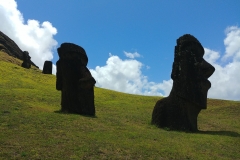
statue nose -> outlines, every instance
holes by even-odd
[[[214,73],[215,69],[212,65],[204,60],[203,61],[200,66],[200,67],[202,71],[202,73],[205,78],[208,78]]]

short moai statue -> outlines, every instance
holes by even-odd
[[[42,73],[45,74],[52,74],[52,61],[45,61],[44,64]]]
[[[61,91],[62,95],[61,96],[61,111],[65,112],[74,113],[93,116],[95,115],[94,94],[94,86],[96,82],[87,67],[88,59],[85,50],[81,47],[75,44],[71,43],[63,43],[58,49],[59,59],[56,64],[57,68],[56,77],[56,89]]]
[[[28,52],[26,51],[24,51],[23,54],[23,62],[21,66],[24,68],[28,68],[27,69],[31,68],[31,57],[30,57]]]
[[[177,45],[175,46],[174,61],[173,63],[171,77],[173,81],[173,86],[169,96],[158,101],[155,106],[152,113],[152,124],[154,124],[161,128],[167,128],[173,130],[191,131],[193,132],[198,131],[197,120],[198,115],[202,109],[207,109],[207,93],[211,86],[211,82],[207,79],[214,73],[215,69],[214,67],[203,59],[204,49],[199,41],[193,36],[189,34],[186,34],[177,39]]]

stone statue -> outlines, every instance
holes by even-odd
[[[65,112],[81,114],[93,116],[95,115],[94,96],[94,86],[96,82],[87,67],[88,59],[85,50],[81,47],[75,44],[71,43],[63,43],[58,49],[59,59],[56,64],[57,65],[56,82],[56,89],[61,91],[61,111]]]
[[[207,93],[211,86],[211,82],[207,79],[212,75],[215,70],[215,68],[210,64],[203,59],[204,49],[199,41],[193,36],[189,34],[185,34],[177,40],[177,46],[175,46],[174,61],[173,63],[171,77],[173,81],[173,86],[169,96],[158,101],[157,102],[153,110],[152,117],[152,123],[162,128],[166,128],[174,130],[193,131],[198,131],[197,122],[197,117],[201,110],[207,108]]]
[[[44,64],[42,73],[45,74],[52,74],[52,62],[50,61],[45,61]]]
[[[31,60],[31,56],[30,58],[28,51],[24,51],[23,54],[23,62],[21,66],[24,68],[28,68],[27,69],[31,68],[31,62],[32,64]]]

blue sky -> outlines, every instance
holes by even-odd
[[[29,1],[23,0],[9,0],[8,5],[4,0],[0,0],[0,7],[5,7],[5,11],[2,10],[1,14],[5,16],[7,27],[1,26],[0,30],[7,34],[11,38],[15,40],[23,50],[28,50],[34,61],[35,55],[39,55],[36,61],[42,59],[39,63],[40,68],[44,63],[43,58],[51,60],[55,63],[58,59],[56,48],[64,42],[70,42],[75,43],[83,47],[86,51],[89,58],[89,62],[88,67],[97,81],[97,86],[134,94],[157,95],[167,96],[170,92],[172,83],[170,77],[173,59],[174,48],[177,38],[187,33],[194,35],[202,44],[204,48],[208,50],[206,58],[216,65],[219,69],[216,73],[215,77],[209,78],[212,83],[212,87],[209,91],[209,97],[216,98],[240,100],[240,86],[238,82],[240,77],[236,75],[235,70],[240,70],[239,60],[240,40],[239,42],[240,1],[236,0],[225,1],[213,0],[192,1],[188,0],[178,1],[173,1],[121,0],[73,0],[69,1],[63,0],[33,0]],[[14,27],[20,23],[12,24],[12,21],[17,21],[17,16],[11,21],[8,20],[10,15],[7,11],[7,6],[11,6],[12,14],[15,13],[13,8],[20,13],[23,20],[21,22],[25,29],[21,29],[31,37],[27,41],[23,33],[16,32]],[[40,53],[35,53],[33,45],[29,46],[25,43],[29,43],[36,40],[36,49],[46,46]],[[41,30],[48,39],[44,38],[40,38],[36,36]],[[226,48],[237,43],[238,45],[233,45],[233,53],[228,52]],[[217,85],[224,85],[223,89],[218,89]],[[223,42],[230,36],[230,42]],[[229,68],[234,68],[230,74]],[[227,58],[223,59],[224,55],[228,55]],[[126,57],[131,54],[133,58]],[[47,25],[41,25],[47,21]],[[32,23],[27,22],[32,19]],[[23,35],[22,38],[18,35]],[[14,6],[15,1],[17,5]]]

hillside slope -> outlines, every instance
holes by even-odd
[[[3,50],[9,55],[9,56],[14,57],[20,60],[23,60],[23,52],[15,42],[2,32],[0,30],[0,51]],[[31,64],[36,67],[39,68],[34,64],[31,60]]]
[[[152,108],[160,97],[154,97],[126,94],[95,87],[95,94],[96,116],[95,118],[73,114],[64,114],[57,112],[60,108],[60,92],[55,89],[55,76],[43,74],[37,69],[25,69],[15,64],[3,61],[0,57],[0,159],[240,159],[240,102],[208,99],[208,109],[200,112],[198,122],[201,132],[197,133],[190,133],[171,131],[167,131],[167,129],[160,129],[150,124]]]

